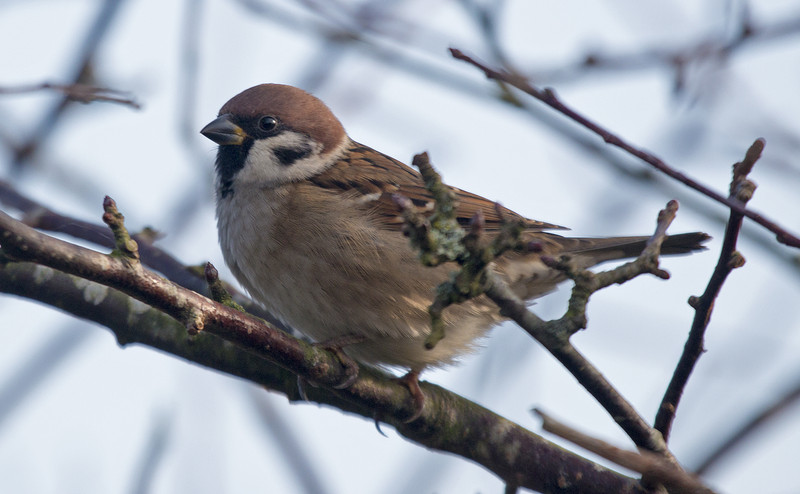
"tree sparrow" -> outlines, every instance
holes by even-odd
[[[339,121],[321,100],[295,87],[265,83],[238,94],[222,107],[218,117],[200,132],[219,145],[216,163],[216,193],[218,233],[224,259],[238,280],[258,302],[284,322],[320,343],[348,338],[355,342],[341,349],[362,364],[406,368],[414,379],[423,368],[452,363],[456,357],[473,349],[477,339],[504,319],[494,304],[484,296],[447,308],[443,315],[447,336],[429,351],[423,346],[430,329],[429,308],[438,285],[447,279],[454,266],[424,267],[402,231],[403,219],[391,195],[404,195],[421,211],[432,211],[432,199],[417,171],[388,156],[350,139]],[[526,218],[527,229],[524,235],[542,246],[541,253],[507,253],[493,262],[493,268],[522,299],[530,300],[551,291],[565,276],[541,263],[540,255],[570,254],[582,268],[606,261],[638,256],[648,237],[568,238],[543,231],[562,227]],[[457,188],[457,217],[465,226],[477,210],[483,212],[487,236],[499,230],[501,219],[493,201]],[[697,251],[708,237],[700,232],[671,236],[662,244],[665,255]],[[522,216],[501,207],[503,216],[520,220]]]

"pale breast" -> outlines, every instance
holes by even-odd
[[[446,322],[459,327],[431,353],[423,349],[423,342],[430,329],[428,310],[438,284],[445,280],[453,267],[428,268],[421,265],[406,238],[397,232],[377,229],[361,204],[318,189],[312,190],[313,185],[292,184],[278,189],[256,190],[239,190],[218,205],[220,243],[227,263],[236,277],[252,296],[275,315],[294,328],[319,341],[355,334],[367,337],[368,341],[345,350],[362,362],[413,367],[449,362],[455,355],[469,350],[473,340],[501,318],[494,307],[484,301],[448,309]]]

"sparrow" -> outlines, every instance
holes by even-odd
[[[370,366],[407,369],[405,380],[414,396],[419,399],[418,375],[423,369],[451,364],[460,355],[473,351],[487,331],[505,319],[485,295],[446,309],[443,316],[447,336],[430,350],[423,345],[432,328],[428,310],[437,288],[458,266],[445,264],[435,267],[424,267],[403,232],[403,217],[392,195],[404,195],[420,212],[433,213],[433,200],[418,172],[397,160],[351,139],[327,105],[307,92],[288,85],[262,84],[243,91],[223,105],[217,118],[203,128],[200,133],[219,145],[216,160],[216,213],[220,247],[228,267],[251,296],[279,319],[317,342],[347,341],[340,349],[351,359]],[[649,237],[569,238],[546,232],[565,228],[546,222],[531,220],[478,195],[453,187],[457,200],[457,220],[466,226],[478,210],[483,213],[485,235],[497,234],[504,218],[525,221],[524,236],[542,247],[533,253],[505,253],[490,265],[521,299],[532,300],[554,289],[566,277],[543,263],[540,257],[567,254],[583,269],[607,261],[638,256]],[[703,249],[701,244],[710,237],[701,232],[669,236],[662,246],[663,254],[682,254]]]

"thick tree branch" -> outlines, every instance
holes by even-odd
[[[114,235],[108,227],[61,214],[22,194],[6,181],[0,180],[0,203],[22,213],[22,222],[31,227],[41,230],[63,233],[111,249],[115,247]],[[143,263],[172,281],[188,289],[205,295],[209,294],[208,287],[199,269],[183,264],[167,252],[157,247],[153,242],[159,238],[159,233],[147,227],[142,232],[130,235],[136,243]],[[292,332],[267,311],[230,285],[226,285],[225,289],[230,292],[235,302],[243,306],[246,311],[266,320],[271,324],[287,332]]]
[[[298,399],[295,374],[322,385],[318,388],[308,387],[309,398],[369,417],[377,414],[405,436],[427,447],[458,454],[483,465],[511,484],[547,492],[642,492],[637,481],[605,469],[565,450],[469,401],[433,385],[423,383],[427,401],[420,419],[410,424],[403,422],[413,412],[406,388],[377,372],[363,369],[355,383],[345,390],[333,390],[332,386],[345,378],[345,372],[334,355],[278,331],[245,314],[213,302],[153,274],[140,265],[76,246],[42,234],[0,212],[0,245],[7,256],[22,262],[7,259],[0,264],[0,290],[37,299],[113,328],[122,343],[141,342],[197,362],[261,383],[285,393],[292,399]],[[235,344],[222,342],[215,335]],[[190,342],[187,334],[196,333]]]
[[[194,292],[190,291],[147,270],[140,263],[131,263],[127,259],[103,254],[46,236],[0,212],[0,243],[5,254],[14,259],[38,263],[90,280],[118,288],[127,294],[171,316],[187,327],[190,333],[196,333],[204,330],[260,353],[262,357],[269,355],[280,365],[294,368],[306,378],[324,385],[333,384],[345,376],[337,376],[342,370],[332,355],[262,323],[256,319],[214,302]]]

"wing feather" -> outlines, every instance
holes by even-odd
[[[398,231],[402,228],[403,220],[397,207],[392,198],[392,194],[400,194],[408,198],[421,212],[429,214],[433,212],[434,202],[432,196],[426,188],[419,172],[397,160],[366,146],[354,142],[343,157],[323,172],[311,178],[311,182],[324,189],[337,189],[342,193],[354,194],[364,198],[364,206],[370,208],[374,213],[379,227]],[[499,205],[500,214],[495,202],[473,193],[454,188],[457,197],[456,218],[463,225],[467,225],[478,210],[483,213],[486,231],[496,231],[500,229],[504,217],[508,219],[521,219],[526,221],[528,231],[563,230],[567,228],[553,224],[525,218],[509,209]]]

